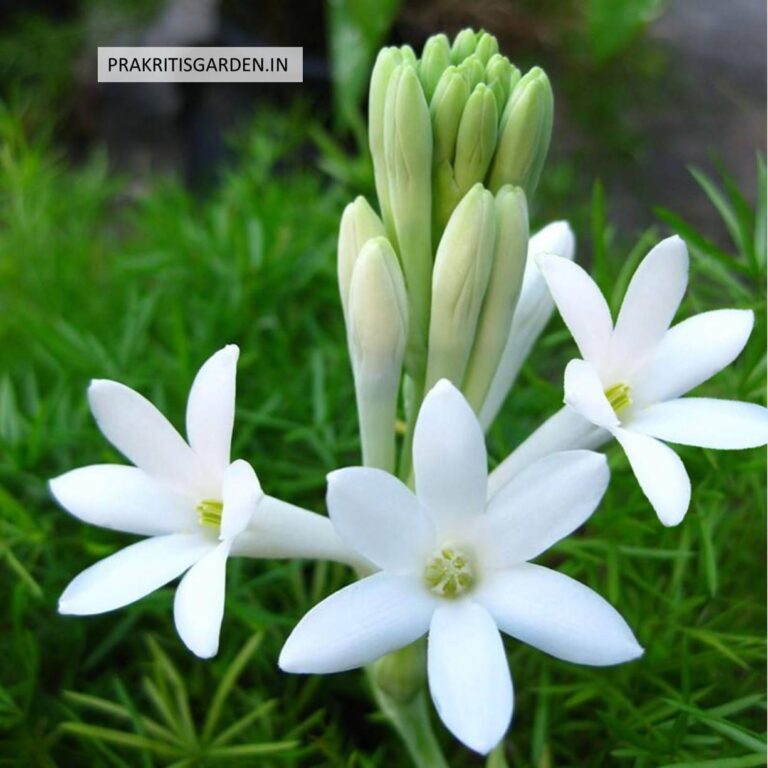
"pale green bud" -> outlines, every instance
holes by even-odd
[[[372,672],[374,680],[379,689],[391,699],[401,705],[411,701],[419,691],[423,689],[426,675],[426,650],[424,640],[419,640],[392,653],[387,654],[376,661],[372,666]]]
[[[493,92],[496,98],[498,111],[502,113],[510,95],[511,91],[520,79],[520,71],[512,65],[508,59],[500,54],[494,54],[488,62],[486,66],[484,79]]]
[[[462,61],[458,66],[459,72],[466,78],[470,92],[480,83],[483,82],[485,74],[485,67],[481,60],[476,55],[472,55]]]
[[[392,222],[408,293],[409,305],[410,331],[406,361],[408,371],[418,379],[423,375],[425,361],[430,301],[430,280],[432,268],[431,227],[432,195],[432,127],[429,110],[415,68],[405,62],[393,71],[389,84],[385,108],[384,149]]]
[[[405,284],[397,257],[387,238],[377,237],[366,242],[354,265],[349,291],[349,338],[356,392],[364,464],[393,472],[395,467],[395,424],[398,394],[408,330],[408,314]]]
[[[481,83],[476,86],[468,100],[462,115],[457,138],[454,165],[454,177],[460,196],[464,195],[474,183],[483,181],[495,152],[498,128],[498,114],[495,97],[489,87]]]
[[[468,82],[456,66],[450,66],[444,72],[440,79],[430,104],[430,111],[434,134],[434,159],[436,164],[445,160],[452,163],[454,157],[456,140],[463,111],[470,94]]]
[[[463,380],[492,266],[496,233],[494,197],[478,183],[463,198],[450,217],[437,250],[432,279],[432,312],[430,322],[426,390],[442,378],[447,378],[459,388]]]
[[[390,235],[392,235],[392,226],[384,149],[384,116],[388,84],[393,72],[403,61],[402,51],[394,47],[382,48],[378,55],[371,76],[369,91],[369,144],[373,162],[376,191],[384,222]]]
[[[414,67],[418,66],[418,60],[416,57],[416,53],[410,45],[400,45],[400,52],[403,56],[403,61],[408,64]]]
[[[450,66],[443,73],[431,102],[430,109],[432,121],[434,142],[433,193],[432,231],[434,243],[438,242],[450,215],[462,196],[455,181],[453,165],[459,128],[463,112],[470,92],[467,80],[455,66]]]
[[[425,93],[427,101],[430,102],[442,75],[451,62],[450,44],[446,34],[438,34],[429,38],[424,46],[421,59],[419,63],[419,74]]]
[[[527,204],[525,194],[521,188],[504,185],[495,197],[495,214],[496,236],[491,275],[478,322],[470,360],[462,389],[470,405],[479,413],[489,390],[506,345],[513,316],[519,298],[526,262],[529,233]]]
[[[451,49],[451,59],[454,64],[458,64],[474,52],[477,44],[477,35],[471,28],[466,28],[457,34],[453,42]]]
[[[384,224],[363,196],[359,196],[345,207],[341,219],[337,250],[337,273],[339,290],[345,321],[348,322],[348,301],[349,291],[354,265],[365,243],[372,238],[385,236]]]
[[[522,186],[529,200],[537,185],[547,154],[551,136],[554,106],[552,90],[547,76],[540,68],[533,68],[518,83],[513,90],[502,115],[496,154],[492,164],[489,179],[489,188],[495,193],[504,183]]]
[[[474,53],[481,61],[484,65],[488,63],[492,56],[497,55],[499,51],[498,40],[492,35],[483,31],[479,35]]]

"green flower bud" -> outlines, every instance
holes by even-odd
[[[409,45],[405,44],[400,47],[403,62],[408,63],[415,67],[419,66],[418,65],[418,61],[414,49]]]
[[[454,176],[460,197],[464,195],[474,183],[483,181],[495,152],[498,128],[498,114],[495,97],[489,87],[481,83],[476,87],[468,99],[462,115],[457,138],[454,165]]]
[[[396,254],[385,237],[377,237],[365,243],[354,265],[349,290],[349,339],[354,375],[364,464],[393,472],[395,467],[395,419],[403,360],[408,331],[408,314],[405,284]]]
[[[382,657],[372,665],[372,673],[374,681],[380,690],[395,702],[402,704],[411,701],[424,686],[426,675],[426,652],[425,643],[423,639]]]
[[[504,185],[495,197],[495,214],[496,236],[491,274],[480,314],[463,390],[470,405],[479,413],[490,387],[506,345],[513,316],[520,293],[526,261],[529,232],[527,204],[525,194],[521,188]]]
[[[450,66],[444,71],[430,104],[434,141],[433,192],[432,230],[433,242],[437,243],[450,216],[461,197],[458,187],[455,182],[453,166],[459,129],[463,112],[470,93],[467,80],[455,66]]]
[[[458,33],[454,40],[451,50],[451,59],[454,64],[458,64],[474,52],[477,44],[477,35],[471,28],[467,28]]]
[[[437,251],[432,279],[432,312],[430,322],[426,390],[442,378],[447,378],[457,386],[461,386],[471,351],[478,319],[487,287],[492,265],[496,233],[494,199],[490,192],[477,183],[463,198],[450,217]]]
[[[552,90],[546,74],[540,68],[533,68],[516,85],[502,114],[497,149],[491,168],[488,187],[495,193],[504,183],[522,186],[529,200],[537,185],[547,154],[551,136],[554,104]]]
[[[470,93],[467,80],[455,66],[450,66],[444,72],[440,79],[430,104],[430,111],[434,135],[434,162],[449,161],[452,165],[455,152],[455,146],[462,114]]]
[[[392,73],[387,91],[384,126],[384,151],[390,208],[397,246],[408,292],[410,328],[406,365],[410,373],[418,380],[423,375],[430,308],[430,280],[432,268],[431,227],[432,195],[432,127],[429,110],[415,68],[405,62]]]
[[[389,200],[389,194],[384,151],[384,116],[388,84],[393,72],[403,62],[403,55],[400,49],[393,47],[386,47],[379,52],[372,72],[369,90],[369,144],[373,162],[376,191],[383,220],[391,237],[393,232]]]
[[[459,71],[466,79],[471,92],[479,83],[483,82],[485,74],[485,67],[482,61],[476,55],[471,55],[462,61],[458,66]]]
[[[508,59],[500,54],[494,54],[488,62],[486,66],[484,79],[493,92],[496,98],[498,111],[502,113],[512,89],[520,79],[520,71],[512,65]]]
[[[346,206],[342,215],[340,226],[337,250],[337,273],[339,289],[345,321],[348,323],[348,296],[354,265],[365,243],[372,238],[385,236],[384,224],[363,196],[358,196],[354,201]]]
[[[429,38],[424,46],[421,59],[419,63],[419,75],[428,102],[430,102],[442,75],[451,62],[450,44],[446,35],[438,34]]]
[[[484,66],[488,63],[492,56],[497,55],[499,51],[498,41],[494,36],[484,31],[482,31],[479,35],[474,53],[481,61]]]

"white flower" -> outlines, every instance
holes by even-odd
[[[662,441],[710,448],[737,449],[765,445],[768,441],[768,409],[755,404],[707,398],[680,398],[733,361],[743,348],[753,327],[753,312],[730,309],[706,312],[669,327],[688,284],[688,254],[683,240],[671,236],[652,249],[638,267],[630,283],[614,328],[608,306],[595,283],[580,266],[556,256],[544,255],[537,259],[556,303],[581,352],[582,359],[572,360],[565,370],[565,403],[588,421],[612,434],[623,448],[642,489],[664,525],[677,525],[683,518],[690,502],[690,482],[680,457]]]
[[[576,242],[573,232],[566,221],[557,221],[549,224],[531,237],[529,241],[526,263],[520,295],[512,320],[507,343],[479,415],[480,422],[486,430],[490,427],[509,392],[523,364],[535,342],[542,333],[554,310],[554,303],[535,260],[540,253],[555,254],[570,260],[574,259]]]
[[[377,469],[352,467],[329,474],[328,508],[341,538],[381,570],[331,595],[303,617],[285,644],[278,662],[283,670],[304,673],[333,673],[365,665],[429,633],[427,669],[431,694],[441,719],[457,738],[477,752],[487,753],[499,742],[510,723],[513,707],[512,683],[499,630],[564,660],[593,665],[611,665],[635,658],[643,652],[626,623],[610,605],[587,587],[557,572],[528,562],[582,524],[597,506],[610,479],[604,456],[584,450],[549,456],[526,469],[487,505],[487,461],[482,428],[468,404],[450,383],[443,379],[427,394],[418,417],[414,439],[415,494],[393,476]]]
[[[217,652],[224,607],[226,560],[230,554],[258,557],[318,557],[360,563],[340,541],[328,519],[264,495],[252,466],[241,459],[230,463],[230,447],[234,418],[236,367],[239,351],[233,344],[214,354],[199,370],[190,392],[186,415],[188,444],[151,402],[127,386],[108,380],[93,380],[88,391],[90,406],[102,433],[136,466],[92,465],[71,471],[51,481],[51,493],[68,512],[88,523],[148,537],[87,568],[70,583],[59,600],[60,613],[86,615],[113,610],[134,602],[187,571],[177,590],[174,605],[175,626],[187,647],[200,657],[211,657]]]

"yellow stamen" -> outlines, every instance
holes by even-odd
[[[475,573],[468,557],[462,552],[447,547],[440,550],[438,554],[429,562],[424,571],[424,579],[427,586],[433,593],[446,598],[455,598],[469,590],[475,584]]]
[[[624,383],[618,383],[605,390],[605,395],[614,411],[618,415],[628,407],[632,405],[631,391],[631,387]]]
[[[214,528],[218,531],[220,529],[223,507],[223,503],[219,501],[209,500],[204,500],[199,503],[196,508],[200,524]]]

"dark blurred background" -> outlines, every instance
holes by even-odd
[[[409,43],[418,50],[429,35],[442,30],[452,34],[465,26],[487,29],[499,38],[502,50],[521,68],[539,64],[549,72],[556,92],[556,129],[543,197],[551,215],[566,215],[574,197],[589,196],[593,178],[601,178],[610,199],[613,222],[634,231],[649,224],[652,204],[675,209],[703,232],[717,238],[722,227],[710,223],[711,207],[686,170],[690,164],[708,170],[721,163],[743,191],[755,193],[756,151],[764,151],[766,136],[766,4],[761,0],[495,0],[336,0],[305,2],[222,0],[143,0],[131,3],[114,0],[35,0],[0,3],[0,64],[4,91],[25,89],[25,82],[47,102],[57,139],[75,161],[95,146],[105,145],[111,165],[134,179],[137,192],[157,173],[178,175],[200,190],[213,183],[230,157],[227,137],[265,104],[305,101],[330,131],[308,143],[298,162],[316,162],[318,152],[353,156],[364,149],[362,114],[368,73],[375,50],[384,42]],[[293,86],[136,84],[98,85],[95,81],[95,47],[121,44],[172,45],[302,45],[305,50],[305,83]],[[364,168],[325,162],[363,192],[369,182]]]

